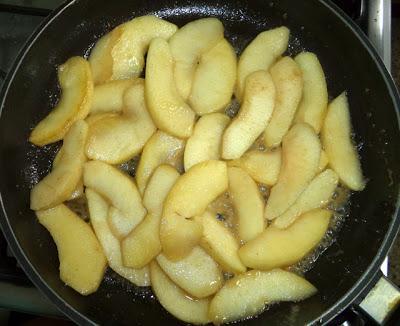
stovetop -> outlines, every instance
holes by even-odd
[[[43,19],[64,1],[60,0],[0,0],[0,89],[6,75],[19,51],[23,46],[28,38]],[[41,315],[61,315],[51,303],[39,293],[19,267],[12,255],[0,230],[0,308],[26,312]],[[390,55],[391,51],[390,46],[390,0],[332,0],[354,20],[358,23],[374,44],[389,69],[391,60]],[[387,261],[382,268],[383,272],[387,274]],[[13,293],[11,295],[5,293]]]

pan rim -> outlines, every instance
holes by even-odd
[[[387,232],[375,256],[369,265],[360,277],[346,293],[330,307],[326,310],[317,318],[309,322],[309,324],[324,324],[328,322],[343,311],[369,289],[373,286],[373,281],[379,271],[380,267],[395,239],[400,227],[400,191],[397,197],[395,212],[392,215],[392,219]],[[5,207],[2,194],[0,192],[0,200],[1,210],[0,223],[3,233],[15,256],[24,271],[29,277],[37,289],[50,299],[62,313],[69,317],[75,322],[81,325],[95,325],[97,324],[70,305],[57,293],[48,285],[31,263],[20,245],[12,228],[9,222],[7,213]],[[397,119],[397,123],[400,129],[400,96],[392,77],[385,67],[383,62],[379,55],[367,37],[358,25],[330,0],[318,0],[321,4],[328,8],[345,26],[351,30],[372,58],[379,72],[383,77],[389,95],[393,102]],[[22,47],[4,81],[3,87],[0,93],[1,102],[0,107],[0,119],[3,109],[5,100],[15,75],[23,61],[25,56],[36,41],[48,26],[69,7],[78,2],[77,0],[68,0],[57,8],[48,16],[41,23],[35,30]]]

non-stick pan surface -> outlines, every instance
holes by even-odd
[[[356,141],[359,145],[364,173],[369,180],[365,191],[352,195],[350,213],[336,241],[305,276],[319,289],[318,294],[304,302],[279,304],[271,307],[259,317],[242,323],[250,325],[299,325],[313,321],[321,323],[330,319],[351,303],[368,286],[392,243],[400,222],[396,210],[399,192],[400,170],[399,100],[394,85],[380,60],[360,30],[347,18],[335,10],[329,2],[313,0],[303,1],[267,1],[263,0],[241,1],[198,0],[122,1],[93,0],[89,1],[73,1],[63,6],[48,18],[32,37],[18,58],[6,81],[2,96],[0,127],[0,177],[1,201],[4,213],[0,220],[4,232],[19,262],[36,285],[67,315],[80,324],[93,323],[109,324],[168,325],[179,323],[161,307],[154,298],[149,296],[150,290],[135,287],[112,272],[108,272],[98,292],[87,297],[81,296],[59,281],[56,248],[49,234],[37,221],[34,214],[29,208],[29,194],[31,186],[48,172],[58,144],[39,149],[26,142],[31,128],[47,114],[57,100],[59,93],[55,68],[73,55],[85,55],[96,40],[115,26],[135,16],[153,13],[180,25],[199,17],[216,16],[223,21],[227,36],[239,53],[251,39],[263,30],[281,25],[289,26],[291,33],[288,54],[293,55],[305,49],[315,52],[319,57],[327,77],[329,94],[334,97],[344,90],[348,92]]]

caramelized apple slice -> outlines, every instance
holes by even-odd
[[[227,281],[223,288],[215,295],[210,304],[209,315],[213,323],[217,325],[234,321],[257,315],[263,311],[266,304],[283,301],[292,301],[296,302],[307,298],[315,294],[317,290],[313,285],[303,278],[293,273],[279,269],[276,269],[268,272],[264,272],[255,270],[237,276]]]
[[[141,79],[137,79],[133,86],[126,90],[124,97],[124,111],[122,116],[105,117],[97,120],[90,125],[88,140],[86,146],[86,153],[89,159],[100,160],[112,164],[118,164],[126,161],[132,158],[140,152],[149,138],[155,132],[156,128],[147,110],[144,99],[144,81]]]
[[[322,132],[322,139],[325,150],[328,157],[331,168],[337,172],[342,183],[351,189],[357,191],[361,191],[365,186],[365,181],[363,177],[360,163],[357,151],[351,139],[351,120],[347,98],[345,93],[343,93],[330,103]]]
[[[201,117],[196,124],[192,135],[188,140],[185,148],[184,157],[184,166],[186,171],[195,164],[212,159],[216,160],[220,159],[221,153],[222,134],[230,121],[229,117],[221,113],[213,113]]]
[[[264,210],[264,201],[260,193],[257,185],[247,173],[241,169],[236,167],[228,167],[229,191],[237,220],[237,226],[239,238],[245,242],[252,239],[261,233],[264,229],[264,218],[263,214]]]
[[[254,142],[257,138],[265,129],[271,116],[275,103],[275,87],[269,73],[264,71],[257,71],[248,76],[245,88],[243,102],[237,116],[233,120],[226,130],[223,136],[222,157],[225,159],[238,159]]]
[[[155,171],[151,178],[144,194],[143,203],[148,212],[144,220],[121,242],[124,265],[134,268],[141,268],[149,263],[155,257],[160,253],[161,249],[159,234],[161,215],[164,201],[170,190],[180,175],[174,168],[168,165],[160,165]]]
[[[252,150],[245,153],[240,159],[234,160],[228,162],[228,166],[233,166],[238,167],[242,169],[248,173],[256,182],[271,186],[277,182],[279,174],[281,167],[281,148],[271,151],[262,152],[257,150]]]
[[[83,164],[87,160],[84,151],[84,147],[87,137],[88,129],[87,125],[83,120],[79,120],[71,127],[65,138],[62,148],[62,157],[59,158],[59,162],[54,166],[53,171],[32,188],[31,195],[31,209],[36,210],[45,209],[59,204],[71,198],[74,191],[77,187],[82,177]]]
[[[154,260],[150,265],[150,269],[152,288],[161,305],[170,313],[177,318],[187,323],[196,324],[206,324],[210,322],[208,315],[208,311],[210,299],[209,298],[201,299],[196,299],[191,297],[174,283],[162,270]]]
[[[234,273],[241,273],[246,271],[246,268],[240,260],[238,255],[239,243],[238,241],[232,233],[222,222],[217,220],[215,215],[207,211],[201,216],[196,216],[195,220],[202,224],[203,228],[203,235],[200,241],[200,246],[221,266],[224,271]]]
[[[145,215],[146,211],[142,204],[142,200],[134,182],[129,176],[112,166],[100,161],[90,161],[85,164],[83,176],[85,186],[91,188],[110,202],[112,206],[110,209],[114,207],[117,211],[116,215],[110,214],[108,215],[115,216],[108,220],[113,231],[117,231],[115,235],[119,237],[124,237],[137,225],[141,222]]]
[[[146,102],[152,117],[158,128],[167,133],[180,138],[187,138],[191,135],[195,118],[195,114],[191,108],[187,105],[179,94],[177,88],[179,84],[175,84],[174,73],[174,66],[176,66],[168,44],[165,40],[158,38],[151,42],[147,57],[145,87]]]
[[[282,214],[290,207],[304,190],[317,173],[320,159],[321,146],[319,138],[311,127],[305,124],[296,124],[290,130],[283,139],[282,146],[282,166],[277,183],[272,188],[267,203],[264,216],[268,219],[273,219]]]
[[[319,133],[321,129],[327,109],[328,99],[328,95],[326,82],[324,72],[316,55],[309,52],[303,52],[296,56],[295,60],[302,72],[304,83],[302,99],[299,106],[295,119],[296,122],[305,122],[312,126],[317,133]]]
[[[289,226],[302,214],[313,209],[326,206],[330,200],[331,200],[339,181],[338,176],[333,170],[327,169],[314,178],[292,206],[283,214],[274,220],[273,225],[279,228],[285,228]]]
[[[216,263],[204,250],[199,247],[195,247],[188,256],[176,262],[171,261],[162,254],[157,257],[157,261],[162,270],[179,286],[188,293],[188,294],[197,298],[204,298],[209,296],[216,292],[222,286],[223,276],[221,271]]]
[[[198,164],[189,169],[185,174],[180,176],[165,200],[160,229],[160,238],[163,251],[168,258],[176,260],[184,257],[189,254],[193,247],[199,242],[202,235],[202,225],[190,218],[197,215],[201,215],[205,210],[208,205],[228,188],[228,180],[226,163],[221,161],[209,160]]]
[[[229,104],[231,100],[236,79],[237,69],[237,64],[236,53],[230,44],[226,39],[222,39],[211,49],[203,55],[201,57],[195,73],[189,99],[189,103],[195,112],[200,115],[221,111]]]
[[[149,179],[157,167],[162,164],[169,164],[176,168],[178,171],[182,169],[182,158],[185,144],[183,140],[176,138],[158,130],[149,140],[146,144],[141,155],[136,174],[136,179],[139,190],[143,194]]]
[[[89,295],[97,290],[102,280],[107,264],[107,262],[100,244],[90,226],[82,219],[64,205],[62,204],[46,210],[37,211],[36,214],[40,222],[50,233],[57,247],[60,264],[60,278],[64,283],[83,295]]]
[[[184,100],[188,99],[190,93],[192,88],[192,83],[198,62],[202,55],[214,47],[223,37],[224,29],[222,23],[216,18],[203,18],[188,23],[181,28],[170,38],[169,42],[173,59],[175,62],[174,73],[176,86],[180,95]]]
[[[55,108],[32,130],[29,141],[36,145],[41,146],[61,140],[75,121],[85,118],[90,110],[93,94],[93,82],[90,67],[87,61],[80,57],[72,57],[58,68],[58,78],[61,89],[61,97]]]
[[[280,229],[273,226],[268,227],[265,231],[256,238],[242,246],[239,250],[239,255],[242,261],[247,267],[264,270],[268,270],[279,267],[284,267],[289,266],[299,261],[317,245],[321,241],[327,230],[332,212],[321,209],[316,209],[306,213],[301,216],[290,226],[286,229]]]
[[[107,220],[108,216],[109,204],[98,194],[93,190],[89,188],[86,188],[85,192],[88,204],[91,224],[102,247],[108,261],[109,265],[114,271],[134,284],[138,286],[146,286],[150,285],[150,276],[148,266],[141,269],[135,269],[123,266],[121,252],[121,247],[118,239],[114,235],[109,226]]]
[[[303,84],[302,73],[295,61],[289,57],[284,57],[272,66],[270,70],[270,73],[276,89],[276,101],[273,113],[270,121],[264,133],[264,142],[267,147],[275,147],[280,145],[283,137],[287,132],[293,120],[297,108],[302,96]]]
[[[235,94],[239,101],[242,99],[246,82],[246,78],[252,73],[259,70],[263,70],[268,71],[270,67],[280,55],[282,55],[287,48],[289,36],[289,29],[283,26],[281,27],[265,31],[257,35],[245,49],[239,58],[238,69],[237,84]]]

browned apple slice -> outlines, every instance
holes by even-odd
[[[72,57],[58,68],[58,78],[61,89],[61,97],[55,108],[32,130],[29,141],[36,145],[41,146],[61,140],[65,135],[73,123],[78,120],[83,119],[88,115],[92,103],[93,91],[93,84],[91,71],[88,62],[84,59],[80,57]]]
[[[83,165],[86,160],[84,151],[84,147],[87,137],[88,129],[87,125],[83,120],[79,120],[71,127],[65,138],[62,148],[62,155],[59,159],[58,163],[48,175],[32,188],[31,195],[31,209],[36,210],[45,209],[59,204],[71,198],[72,195],[81,180],[82,176]]]

